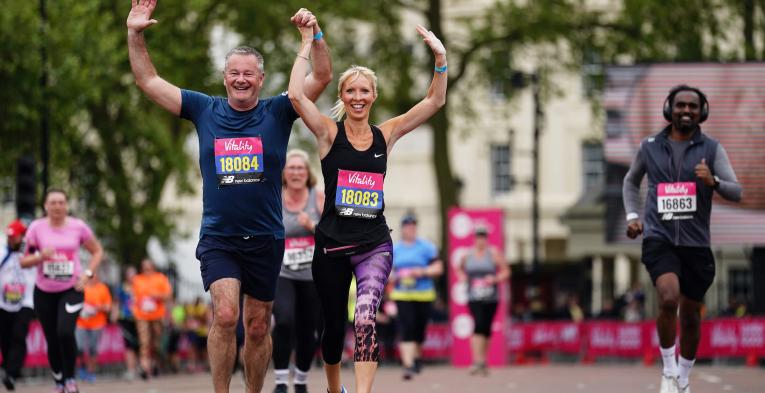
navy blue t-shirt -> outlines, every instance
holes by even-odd
[[[260,99],[256,107],[247,111],[238,111],[232,108],[224,97],[213,97],[190,90],[182,90],[181,118],[188,119],[195,124],[199,140],[199,163],[203,181],[203,214],[200,235],[239,236],[264,235],[272,234],[278,238],[284,238],[284,229],[282,221],[281,183],[282,170],[285,164],[287,147],[292,125],[298,116],[286,94],[278,96]]]

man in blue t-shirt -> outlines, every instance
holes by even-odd
[[[153,66],[146,48],[143,31],[158,21],[150,18],[156,6],[156,0],[133,0],[131,11],[127,19],[129,58],[136,83],[149,98],[168,111],[194,123],[198,134],[200,155],[199,162],[203,180],[203,216],[197,253],[205,289],[211,292],[214,314],[208,341],[208,348],[215,392],[228,392],[236,354],[235,329],[238,320],[240,290],[244,295],[242,311],[246,331],[243,353],[247,390],[260,393],[271,352],[269,329],[272,302],[284,252],[284,231],[281,214],[281,173],[285,163],[286,150],[292,124],[298,116],[286,95],[260,99],[259,94],[265,78],[262,56],[254,48],[238,47],[227,53],[223,76],[227,97],[214,97],[176,87],[160,77]],[[306,95],[314,101],[331,80],[330,56],[316,18],[307,9],[300,9],[290,20],[299,27],[312,27],[315,39],[311,52],[313,59],[313,73],[306,79]]]

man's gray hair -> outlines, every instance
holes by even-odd
[[[247,46],[239,46],[232,49],[226,54],[225,59],[224,70],[226,70],[228,65],[229,58],[233,55],[250,55],[256,57],[260,71],[264,73],[264,59],[261,53],[255,49],[251,47]]]

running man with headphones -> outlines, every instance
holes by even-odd
[[[710,216],[714,191],[728,201],[740,201],[742,192],[725,150],[719,142],[702,133],[700,125],[709,116],[709,104],[705,95],[698,89],[682,84],[670,90],[664,104],[663,115],[670,124],[658,134],[643,140],[623,184],[623,199],[627,216],[627,235],[633,239],[643,233],[642,261],[649,273],[656,289],[659,308],[657,327],[663,364],[663,372],[660,393],[690,393],[688,374],[694,363],[700,336],[701,311],[704,296],[715,276],[715,262],[710,246]],[[641,181],[646,173],[648,177],[648,189],[642,220],[639,214],[639,189]],[[676,361],[676,347],[678,308],[680,323],[680,357]]]

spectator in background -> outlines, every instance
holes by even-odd
[[[181,361],[179,351],[180,342],[182,337],[187,334],[186,323],[187,317],[185,305],[179,302],[171,301],[170,312],[168,317],[170,329],[166,337],[167,339],[165,350],[166,357],[169,362],[169,371],[173,373],[178,373],[181,369]]]
[[[585,314],[580,304],[578,295],[570,294],[567,300],[567,308],[569,319],[573,322],[579,323],[585,320]]]
[[[624,309],[624,313],[623,317],[625,322],[638,322],[643,320],[642,305],[637,299],[632,299],[627,305]]]
[[[196,298],[194,304],[186,304],[186,330],[189,343],[189,355],[187,365],[187,371],[194,372],[204,371],[205,367],[207,336],[208,338],[209,329],[212,318],[211,310],[201,296]]]
[[[741,301],[739,297],[734,295],[729,295],[728,306],[722,311],[721,316],[723,317],[742,318],[748,315],[747,307],[745,302]]]
[[[123,378],[129,381],[133,380],[136,374],[137,356],[139,345],[135,320],[132,311],[134,300],[132,285],[133,280],[137,273],[136,268],[132,266],[129,266],[124,269],[122,281],[117,289],[117,294],[116,301],[112,309],[112,315],[111,320],[119,325],[122,335],[125,349],[124,354],[126,369]]]
[[[615,320],[619,319],[619,315],[618,311],[614,308],[614,301],[611,299],[605,299],[602,304],[601,309],[595,317],[595,319],[602,320]]]
[[[529,322],[531,319],[531,315],[526,305],[523,301],[519,301],[511,304],[511,322]]]
[[[617,301],[616,306],[618,314],[626,318],[629,306],[630,319],[634,319],[638,314],[640,320],[644,319],[644,310],[645,294],[641,284],[637,281],[632,284],[631,288],[624,293]]]
[[[139,346],[141,373],[141,378],[147,381],[150,373],[155,374],[156,356],[159,352],[161,336],[163,327],[162,322],[166,312],[165,303],[172,297],[172,290],[168,278],[157,270],[152,260],[146,258],[141,263],[141,273],[135,276],[133,280],[133,290],[134,300],[132,311],[135,318],[139,341]]]
[[[84,290],[84,304],[77,320],[75,335],[81,361],[79,373],[79,378],[91,383],[95,383],[95,373],[98,363],[98,347],[112,304],[112,297],[109,288],[101,281],[98,273],[94,272],[93,276],[86,284]]]
[[[584,312],[579,304],[579,297],[575,294],[560,292],[557,297],[557,305],[555,313],[555,319],[565,321],[577,322],[582,322],[585,316]]]
[[[0,300],[0,351],[2,355],[2,367],[5,372],[3,383],[7,390],[11,391],[15,389],[16,378],[19,378],[27,350],[25,340],[30,322],[35,318],[33,307],[33,295],[35,284],[36,272],[34,268],[22,268],[20,264],[22,240],[27,227],[19,220],[15,220],[9,224],[6,230],[7,240],[7,246],[0,256],[0,289],[2,293]]]
[[[542,320],[547,319],[551,317],[551,313],[548,308],[547,304],[539,293],[532,293],[530,302],[528,307],[531,320]],[[537,290],[534,291],[537,292]]]

